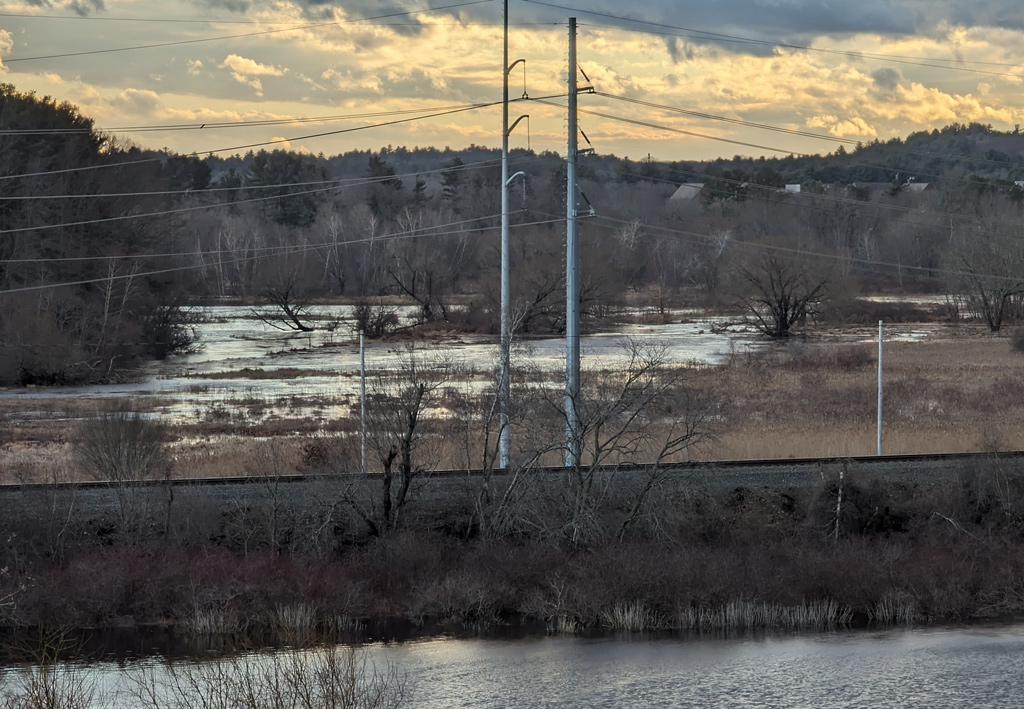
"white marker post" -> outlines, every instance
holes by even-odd
[[[361,472],[365,475],[367,472],[367,443],[366,414],[366,393],[365,370],[365,354],[364,333],[361,329],[359,336],[360,362],[360,402],[361,424]]]
[[[883,395],[883,321],[880,320],[878,324],[878,382],[877,405],[877,455],[882,456]]]

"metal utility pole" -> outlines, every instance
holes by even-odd
[[[508,106],[509,96],[508,79],[510,69],[508,65],[508,0],[503,1],[503,51],[502,150],[501,215],[501,279],[500,354],[499,395],[500,423],[499,446],[499,468],[506,469],[509,463],[510,449],[509,414],[510,404],[510,305],[511,299],[510,268],[509,217],[508,181],[509,177],[508,142],[509,126],[509,115]]]
[[[568,115],[567,190],[566,308],[566,442],[565,465],[569,467],[580,465],[582,455],[578,416],[576,407],[580,386],[580,342],[578,256],[577,189],[578,122],[578,96],[576,44],[576,18],[569,18]]]
[[[882,416],[883,406],[883,321],[880,320],[878,324],[878,375],[877,398],[877,455],[882,456],[882,432],[883,420]]]
[[[503,89],[502,112],[502,183],[501,206],[501,286],[499,399],[500,422],[499,445],[499,467],[507,470],[510,459],[510,440],[509,417],[511,405],[510,382],[511,314],[511,297],[509,215],[508,187],[518,177],[525,181],[525,174],[521,171],[509,177],[509,159],[508,146],[510,134],[527,115],[521,116],[509,127],[509,93],[508,78],[513,68],[520,63],[525,63],[524,59],[518,59],[510,65],[508,54],[508,0],[503,1]],[[524,98],[526,98],[524,77]]]

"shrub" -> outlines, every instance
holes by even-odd
[[[1011,334],[1011,340],[1010,342],[1012,351],[1017,352],[1024,353],[1024,326],[1013,330]]]
[[[364,333],[367,338],[378,339],[394,331],[399,326],[399,318],[395,310],[384,305],[381,300],[375,305],[368,302],[362,302],[356,305],[353,317],[355,321],[355,331]]]

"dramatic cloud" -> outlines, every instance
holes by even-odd
[[[263,96],[262,81],[257,77],[264,76],[272,76],[276,77],[283,76],[288,70],[269,65],[261,64],[255,61],[232,53],[218,66],[229,70],[234,80],[255,90],[258,96]]]
[[[247,0],[195,0],[195,4],[202,8],[213,10],[225,9],[231,12],[240,13],[246,13],[252,4]]]
[[[510,53],[527,61],[511,75],[512,95],[559,96],[565,93],[566,16],[578,17],[580,65],[599,92],[705,114],[701,116],[586,95],[580,106],[604,115],[581,114],[581,123],[598,151],[686,159],[748,153],[834,151],[837,138],[860,140],[933,128],[955,121],[982,121],[1007,130],[1024,121],[1023,67],[1018,53],[1024,36],[1024,4],[1016,0],[670,0],[554,0],[563,9],[527,2],[511,2]],[[90,0],[20,0],[17,6],[25,15],[82,13],[159,20],[136,23],[6,18],[0,39],[0,72],[18,87],[77,102],[102,125],[124,125],[124,114],[139,122],[215,121],[215,115],[325,116],[492,102],[500,96],[501,2],[422,12],[457,0],[137,0]],[[499,109],[491,108],[294,143],[312,151],[330,153],[377,144],[498,144]],[[565,115],[563,106],[535,103],[514,106],[514,115],[530,113],[529,133],[521,125],[514,138],[539,150],[565,151]],[[211,150],[233,144],[225,135],[207,130],[166,134],[166,145],[184,152]],[[818,133],[819,140],[763,131],[739,123],[758,123]],[[66,53],[133,46],[152,46],[132,52],[32,59]],[[253,140],[304,133],[253,127]],[[748,147],[693,137],[691,133],[747,143]],[[363,23],[361,18],[412,13]],[[180,40],[197,41],[186,46],[158,46]],[[320,22],[323,26],[277,31]]]
[[[807,120],[806,125],[812,128],[826,128],[829,134],[839,138],[860,137],[874,138],[878,136],[878,131],[861,117],[856,116],[843,120],[835,116],[827,115],[813,117]]]
[[[8,69],[3,63],[3,58],[9,54],[14,44],[13,35],[8,31],[4,30],[0,30],[0,74],[8,73]]]
[[[103,11],[105,8],[103,0],[70,0],[65,7],[83,17],[87,16],[93,11]]]

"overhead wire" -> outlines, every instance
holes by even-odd
[[[39,60],[74,57],[186,45],[231,39],[259,36],[348,24],[353,24],[373,20],[453,9],[492,2],[494,0],[468,0],[463,2],[437,7],[390,13],[348,20],[333,20],[329,22],[313,23],[299,26],[223,36],[199,38],[125,47],[120,47],[25,57],[4,58],[5,64]]]
[[[447,105],[408,109],[306,117],[294,117],[275,119],[256,119],[249,121],[197,121],[190,123],[118,126],[89,128],[45,129],[0,129],[0,136],[71,135],[101,133],[123,133],[202,130],[207,131],[223,128],[257,127],[373,118],[459,109],[467,109],[477,104],[453,104]]]
[[[499,219],[500,214],[447,223],[430,227],[420,227],[398,232],[343,242],[328,242],[291,246],[269,247],[280,251],[275,251],[275,255],[288,255],[316,250],[329,246],[342,246],[373,243],[401,239],[419,238],[468,233],[464,230],[438,233],[438,229],[474,223],[490,219]],[[56,283],[51,283],[0,290],[0,295],[117,281],[195,270],[247,262],[263,256],[249,255],[226,261],[220,261],[215,264],[191,264],[186,266],[170,267],[141,272],[111,275]],[[558,218],[515,224],[515,229],[552,223],[562,220]],[[470,231],[494,231],[500,227],[494,226],[480,226]]]
[[[800,45],[771,40],[763,40],[672,25],[666,23],[637,19],[614,14],[537,0],[520,0],[526,3],[545,6],[625,22],[673,30],[689,34],[671,35],[720,42],[766,46],[846,56],[852,58],[863,58],[882,59],[897,63],[988,75],[1022,78],[1022,74],[969,68],[952,64],[931,64],[930,61],[944,61],[1024,68],[1021,64],[989,62],[968,62],[961,60],[928,59],[923,61],[898,55],[875,53],[867,53],[814,47],[809,45]],[[629,27],[607,26],[605,28],[630,31]],[[671,34],[671,33],[642,30],[652,34]]]
[[[743,250],[759,252],[783,253],[793,256],[801,256],[823,260],[841,262],[870,268],[876,268],[875,273],[882,273],[877,267],[894,270],[917,272],[931,277],[935,274],[962,277],[978,277],[996,281],[1015,282],[1024,281],[1024,277],[1003,276],[989,273],[981,274],[974,272],[934,267],[917,266],[869,259],[769,244],[731,239],[730,244]],[[720,238],[713,235],[667,227],[644,224],[644,228],[656,231],[718,242]],[[597,215],[596,219],[613,223],[620,226],[631,225],[632,221]]]
[[[477,169],[498,162],[489,160],[467,165],[438,168],[433,170],[401,175],[387,175],[366,178],[362,181],[305,190],[294,191],[282,194],[220,202],[148,212],[133,213],[111,217],[7,229],[0,229],[0,235],[57,229],[161,216],[234,206],[240,204],[259,203],[292,198],[314,194],[320,194],[337,189],[361,186],[425,174],[455,170]],[[241,186],[236,188],[217,188],[219,189],[245,191],[247,187]],[[275,189],[289,188],[289,184],[270,186]],[[202,194],[202,190],[191,194]]]
[[[248,144],[201,151],[205,154],[232,152],[271,145],[290,143],[296,141],[342,134],[401,124],[496,106],[502,104],[501,100],[478,104],[470,104],[464,107],[391,121],[294,137],[282,138]],[[11,175],[0,175],[0,181],[23,178],[62,174],[99,169],[108,169],[134,165],[166,161],[169,156],[165,156],[61,169]],[[512,99],[511,104],[530,99],[521,99]],[[198,157],[198,153],[190,153],[187,157]],[[556,98],[564,94],[548,96],[544,98]]]
[[[858,146],[863,145],[863,141],[833,136],[829,136],[807,131],[792,129],[697,111],[652,102],[625,96],[611,94],[595,90],[592,95],[627,103],[689,116],[787,134]],[[886,146],[894,152],[927,157],[953,158],[969,162],[1002,166],[1024,167],[1023,163],[966,156],[955,156],[948,154],[925,151],[908,148]]]
[[[400,179],[447,172],[460,172],[500,164],[500,159],[496,158],[465,163],[455,166],[445,166],[421,171],[374,177],[355,177],[283,183],[261,184],[249,184],[243,183],[237,186],[215,187],[207,187],[200,189],[161,190],[114,193],[43,194],[0,196],[0,201],[26,201],[56,199],[84,199],[162,196],[180,196],[185,195],[200,196],[225,192],[249,192],[262,190],[289,189],[299,187],[329,185],[340,189],[361,186],[391,179]],[[289,193],[269,196],[267,200],[287,198],[298,193]],[[537,158],[519,157],[517,165]]]

